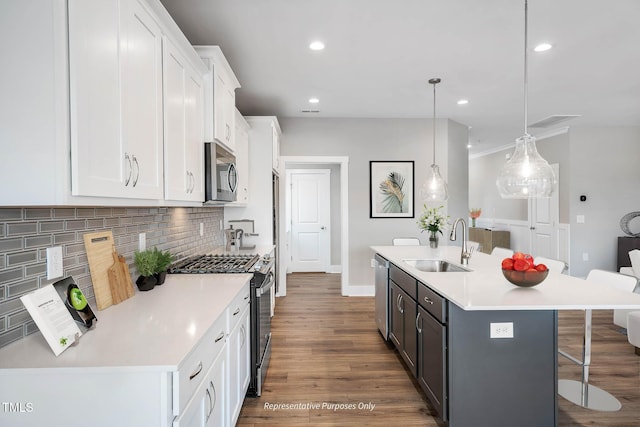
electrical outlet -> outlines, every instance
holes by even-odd
[[[583,261],[589,261],[589,254],[587,253],[583,253],[582,255]]]
[[[220,220],[219,223],[219,227],[221,231],[223,228],[223,220]]]
[[[143,251],[146,250],[146,233],[140,233],[139,236],[139,251]]]
[[[576,218],[576,222],[579,223],[585,223],[585,216],[583,215],[577,215]]]
[[[204,234],[204,225],[201,221],[200,225],[200,229],[199,232],[200,236],[203,236]]]
[[[63,267],[62,246],[57,246],[46,249],[47,266],[47,280],[54,279],[63,276]]]
[[[514,336],[513,322],[503,322],[499,323],[490,323],[490,338],[513,338]]]
[[[375,259],[371,259],[370,262],[372,268],[375,268],[376,266],[376,261]]]

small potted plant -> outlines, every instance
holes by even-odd
[[[165,282],[167,271],[167,269],[173,260],[173,257],[169,251],[161,251],[154,247],[153,251],[155,259],[155,270],[154,274],[157,280],[156,285],[161,285]]]
[[[158,281],[154,275],[156,267],[156,256],[152,250],[145,250],[143,251],[136,251],[134,255],[134,261],[139,274],[139,276],[136,283],[140,291],[147,291],[153,289]]]
[[[476,219],[479,218],[482,212],[481,208],[472,208],[469,213],[469,215],[471,219],[471,227],[476,227]]]
[[[429,231],[429,242],[431,248],[438,248],[438,233],[442,235],[444,230],[449,223],[449,217],[442,214],[440,210],[444,208],[443,206],[428,208],[425,203],[423,210],[423,212],[417,222],[422,231]]]

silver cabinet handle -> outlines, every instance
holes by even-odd
[[[136,166],[136,175],[132,185],[134,187],[136,186],[139,178],[139,173],[140,169],[138,161],[135,155],[132,155],[132,159]]]
[[[227,123],[225,123],[226,128],[226,132],[225,139],[228,141],[230,141],[230,125]]]
[[[202,362],[200,361],[197,367],[191,374],[189,377],[189,380],[192,380],[200,374],[202,370],[203,366],[202,367]]]
[[[131,159],[128,153],[125,153],[125,160],[127,160],[129,167],[129,172],[127,177],[125,181],[125,186],[129,186],[128,185],[131,179],[132,171],[133,167],[132,164]]]
[[[186,171],[186,193],[188,194],[190,193],[191,181],[190,172],[188,171]]]
[[[223,339],[225,335],[224,332],[221,332],[219,336],[216,338],[214,342],[216,343]]]
[[[425,302],[432,305],[435,303],[427,297],[425,295],[424,300]]]
[[[401,311],[400,303],[400,299],[401,295],[398,295],[396,299],[396,306],[398,309],[398,311]]]
[[[210,416],[214,409],[217,401],[217,395],[216,391],[215,386],[211,380],[210,382],[210,386],[213,392],[213,401],[211,406],[211,410],[209,414],[209,416]]]
[[[234,311],[233,316],[236,316],[238,313],[239,315],[240,309],[241,308],[237,308],[235,312]]]
[[[207,388],[206,390],[206,394],[209,402],[209,409],[206,415],[206,421],[204,422],[208,422],[209,417],[210,419],[211,414],[213,411],[213,404],[210,390]]]
[[[239,346],[243,347],[245,343],[246,337],[246,329],[244,323],[242,326],[241,324],[241,329],[240,329],[242,336],[241,345]]]
[[[400,301],[401,305],[400,310],[401,313],[404,313],[404,299],[402,295],[400,295]]]
[[[193,173],[191,172],[189,172],[191,179],[191,186],[190,193],[193,193],[195,188],[195,177]]]
[[[420,312],[418,312],[416,318],[415,323],[417,332],[421,334],[422,333],[422,329],[419,325]]]

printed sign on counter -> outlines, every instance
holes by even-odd
[[[48,285],[29,294],[20,297],[21,300],[56,356],[60,354],[80,337],[82,333],[55,289],[52,285]]]

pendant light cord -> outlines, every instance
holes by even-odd
[[[436,154],[436,148],[435,150],[436,144],[436,84],[441,82],[441,78],[433,78],[429,80],[429,83],[433,85],[433,121],[432,125],[433,131],[433,161],[432,166],[436,164],[435,156]]]
[[[524,134],[529,136],[528,131],[528,2],[529,1],[525,0],[525,4],[524,13],[525,17],[524,30],[525,34],[524,35]]]

